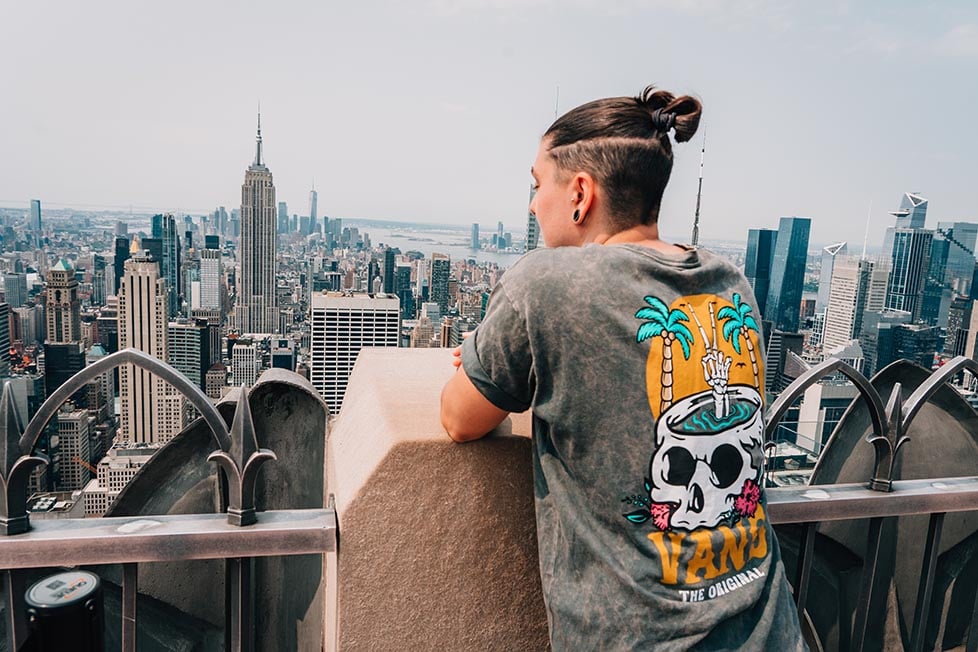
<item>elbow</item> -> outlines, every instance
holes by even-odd
[[[452,410],[446,406],[446,403],[443,399],[441,407],[441,422],[445,431],[452,440],[458,443],[462,443],[473,440],[478,437],[467,431],[460,422],[456,415],[452,415]]]

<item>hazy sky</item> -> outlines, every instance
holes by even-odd
[[[748,227],[775,227],[781,214],[813,217],[812,242],[861,241],[872,202],[871,244],[879,242],[904,191],[917,191],[930,199],[929,227],[939,220],[978,219],[978,2],[820,2],[689,0],[403,0],[346,2],[7,2],[0,31],[0,206],[25,206],[35,196],[50,206],[144,207],[197,213],[240,204],[240,184],[254,155],[255,107],[261,101],[265,159],[273,173],[279,200],[288,201],[290,212],[308,213],[308,191],[315,178],[321,215],[524,226],[532,162],[540,136],[552,120],[557,85],[561,112],[595,97],[636,94],[647,82],[702,98],[707,136],[706,170],[701,218],[703,238],[745,239]],[[663,231],[686,240],[693,218],[701,135],[679,147],[661,218]]]

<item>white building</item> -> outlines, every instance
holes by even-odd
[[[250,338],[239,338],[234,344],[232,351],[231,385],[239,388],[242,384],[250,386],[254,385],[263,369],[262,341]]]
[[[221,264],[221,252],[216,249],[201,249],[200,254],[200,261],[199,280],[191,281],[191,310],[220,310],[220,283],[222,275]]]
[[[133,443],[113,446],[98,464],[96,478],[89,481],[82,492],[85,508],[85,516],[102,516],[121,491],[158,449],[157,444],[138,444]]]
[[[851,256],[836,257],[834,263],[822,339],[822,347],[825,352],[846,346],[850,340],[860,337],[863,317],[866,312],[877,312],[883,309],[886,301],[889,276],[889,265],[877,261]]]
[[[135,348],[163,361],[167,361],[167,293],[164,280],[159,276],[159,265],[140,250],[138,238],[134,238],[130,259],[126,261],[119,291],[118,330],[120,349]],[[183,397],[160,378],[132,364],[122,364],[120,368],[120,391],[121,413],[119,437],[121,442],[137,442],[141,443],[166,442],[183,428]]]
[[[337,415],[342,405],[349,378],[360,350],[365,347],[397,347],[400,327],[400,305],[397,297],[389,295],[346,294],[329,292],[325,294],[312,295],[311,314],[310,380],[325,400],[332,415]]]

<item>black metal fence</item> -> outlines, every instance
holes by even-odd
[[[264,462],[276,459],[272,451],[258,447],[246,388],[242,388],[230,432],[213,403],[181,373],[159,360],[132,348],[104,357],[69,379],[45,401],[26,428],[22,427],[10,387],[5,385],[0,403],[0,570],[6,602],[7,649],[20,650],[28,635],[23,598],[26,587],[24,570],[36,567],[123,564],[121,640],[124,652],[136,650],[138,563],[202,559],[225,559],[226,649],[247,651],[254,648],[253,560],[257,557],[309,554],[336,554],[336,518],[333,509],[263,511],[259,519],[255,507],[255,487],[259,468]],[[131,364],[154,373],[180,391],[200,413],[210,429],[217,449],[207,457],[219,466],[227,497],[225,513],[92,519],[70,519],[30,523],[27,508],[29,476],[35,466],[49,462],[44,455],[33,452],[38,439],[63,402],[94,379],[122,364]]]

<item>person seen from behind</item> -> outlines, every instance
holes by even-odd
[[[556,120],[544,134],[531,172],[535,182],[530,211],[536,216],[547,248],[530,252],[508,270],[493,291],[484,320],[459,350],[460,368],[442,390],[441,419],[450,437],[460,443],[485,436],[511,413],[533,409],[533,465],[541,577],[553,650],[765,650],[788,652],[806,649],[773,531],[766,515],[763,487],[763,361],[760,319],[749,283],[733,265],[704,249],[670,244],[659,238],[659,208],[673,163],[671,138],[687,142],[697,131],[702,109],[699,100],[648,87],[637,97],[604,98],[579,106]]]

